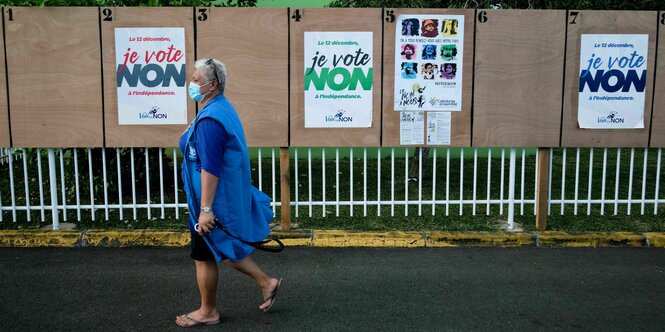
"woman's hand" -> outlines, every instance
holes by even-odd
[[[203,212],[201,212],[199,216],[198,223],[199,227],[198,228],[199,235],[204,236],[202,235],[206,234],[210,233],[215,226],[214,216],[212,212],[207,213]]]
[[[213,205],[215,193],[218,184],[219,178],[209,173],[205,169],[201,169],[201,199],[200,201],[201,207],[210,207]],[[201,235],[210,233],[214,226],[214,215],[212,210],[205,212],[201,209],[198,221],[199,227],[199,234]]]

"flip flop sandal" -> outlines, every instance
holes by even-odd
[[[215,325],[220,323],[221,322],[221,318],[216,319],[218,320],[212,321],[205,321],[207,322],[197,320],[190,317],[189,314],[185,314],[187,315],[182,316],[194,324],[190,325],[182,325],[175,323],[178,325],[185,328],[189,328],[204,325]]]
[[[269,305],[263,309],[263,312],[266,313],[271,309],[275,302],[275,298],[280,287],[283,281],[283,278],[280,278],[277,285],[269,297],[265,299],[264,300],[263,304],[268,303],[266,302],[271,301]]]

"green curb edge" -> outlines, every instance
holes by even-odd
[[[279,239],[287,246],[330,247],[402,247],[406,248],[427,247],[463,247],[476,246],[509,247],[531,246],[542,247],[642,247],[665,248],[665,232],[634,233],[630,232],[566,232],[555,231],[533,232],[485,232],[399,231],[377,232],[330,230],[292,230],[290,231],[272,231],[271,237]],[[145,230],[122,231],[116,230],[53,231],[35,230],[1,230],[0,235],[0,247],[23,247],[27,248],[48,247],[74,248],[79,247],[181,247],[189,244],[190,238],[188,231]]]

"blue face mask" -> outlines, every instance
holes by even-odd
[[[196,83],[190,82],[188,89],[189,95],[191,99],[197,102],[199,102],[203,100],[207,94],[211,92],[212,90],[205,93],[206,94],[201,94],[200,92],[200,88],[207,85],[211,83],[213,81],[209,81],[209,82],[204,84],[200,86]]]

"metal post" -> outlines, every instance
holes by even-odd
[[[60,227],[59,222],[57,190],[56,176],[56,172],[55,153],[53,148],[48,148],[49,172],[50,182],[51,200],[52,220],[53,226],[53,230],[59,230]]]
[[[514,211],[515,199],[514,195],[515,187],[516,158],[516,148],[510,148],[510,154],[509,177],[509,189],[508,220],[508,225],[510,230],[514,230]]]

